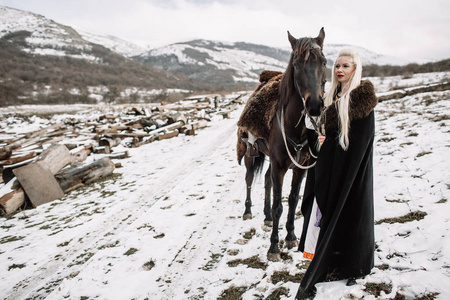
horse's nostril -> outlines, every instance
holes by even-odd
[[[306,108],[311,116],[319,116],[324,105],[323,101],[320,97],[316,98],[308,97],[306,101]]]

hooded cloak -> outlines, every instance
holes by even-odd
[[[312,205],[315,197],[322,216],[320,223],[320,231],[313,260],[307,270],[299,288],[297,299],[313,291],[314,285],[318,282],[324,281],[329,273],[334,278],[339,279],[360,277],[369,274],[374,265],[374,219],[373,196],[373,144],[375,132],[375,122],[373,110],[377,103],[373,85],[368,81],[364,81],[351,92],[349,110],[350,125],[349,136],[349,146],[347,150],[343,150],[339,143],[339,119],[336,105],[330,105],[324,112],[323,125],[325,129],[326,138],[318,154],[316,167],[309,170],[301,209],[305,219],[303,230],[300,241],[299,250],[304,251],[306,232],[311,214]]]

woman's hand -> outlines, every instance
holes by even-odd
[[[321,135],[319,135],[318,138],[318,140],[321,147],[324,142],[326,138],[325,136]]]

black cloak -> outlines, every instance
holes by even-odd
[[[307,270],[298,290],[297,300],[314,291],[314,284],[325,280],[328,274],[336,279],[355,278],[369,274],[374,265],[374,219],[373,196],[373,144],[375,132],[375,122],[373,110],[377,103],[373,85],[368,81],[364,81],[350,93],[349,118],[350,118],[349,147],[345,152],[339,144],[339,125],[338,114],[335,104],[327,107],[323,124],[325,128],[326,138],[318,154],[316,167],[309,170],[301,209],[305,219],[299,246],[299,250],[303,252],[308,224],[315,195],[322,217],[320,224],[320,231],[313,260]]]

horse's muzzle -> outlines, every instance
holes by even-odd
[[[310,116],[319,116],[324,106],[324,102],[322,98],[320,97],[315,98],[309,97],[306,100],[306,109],[307,109]]]

